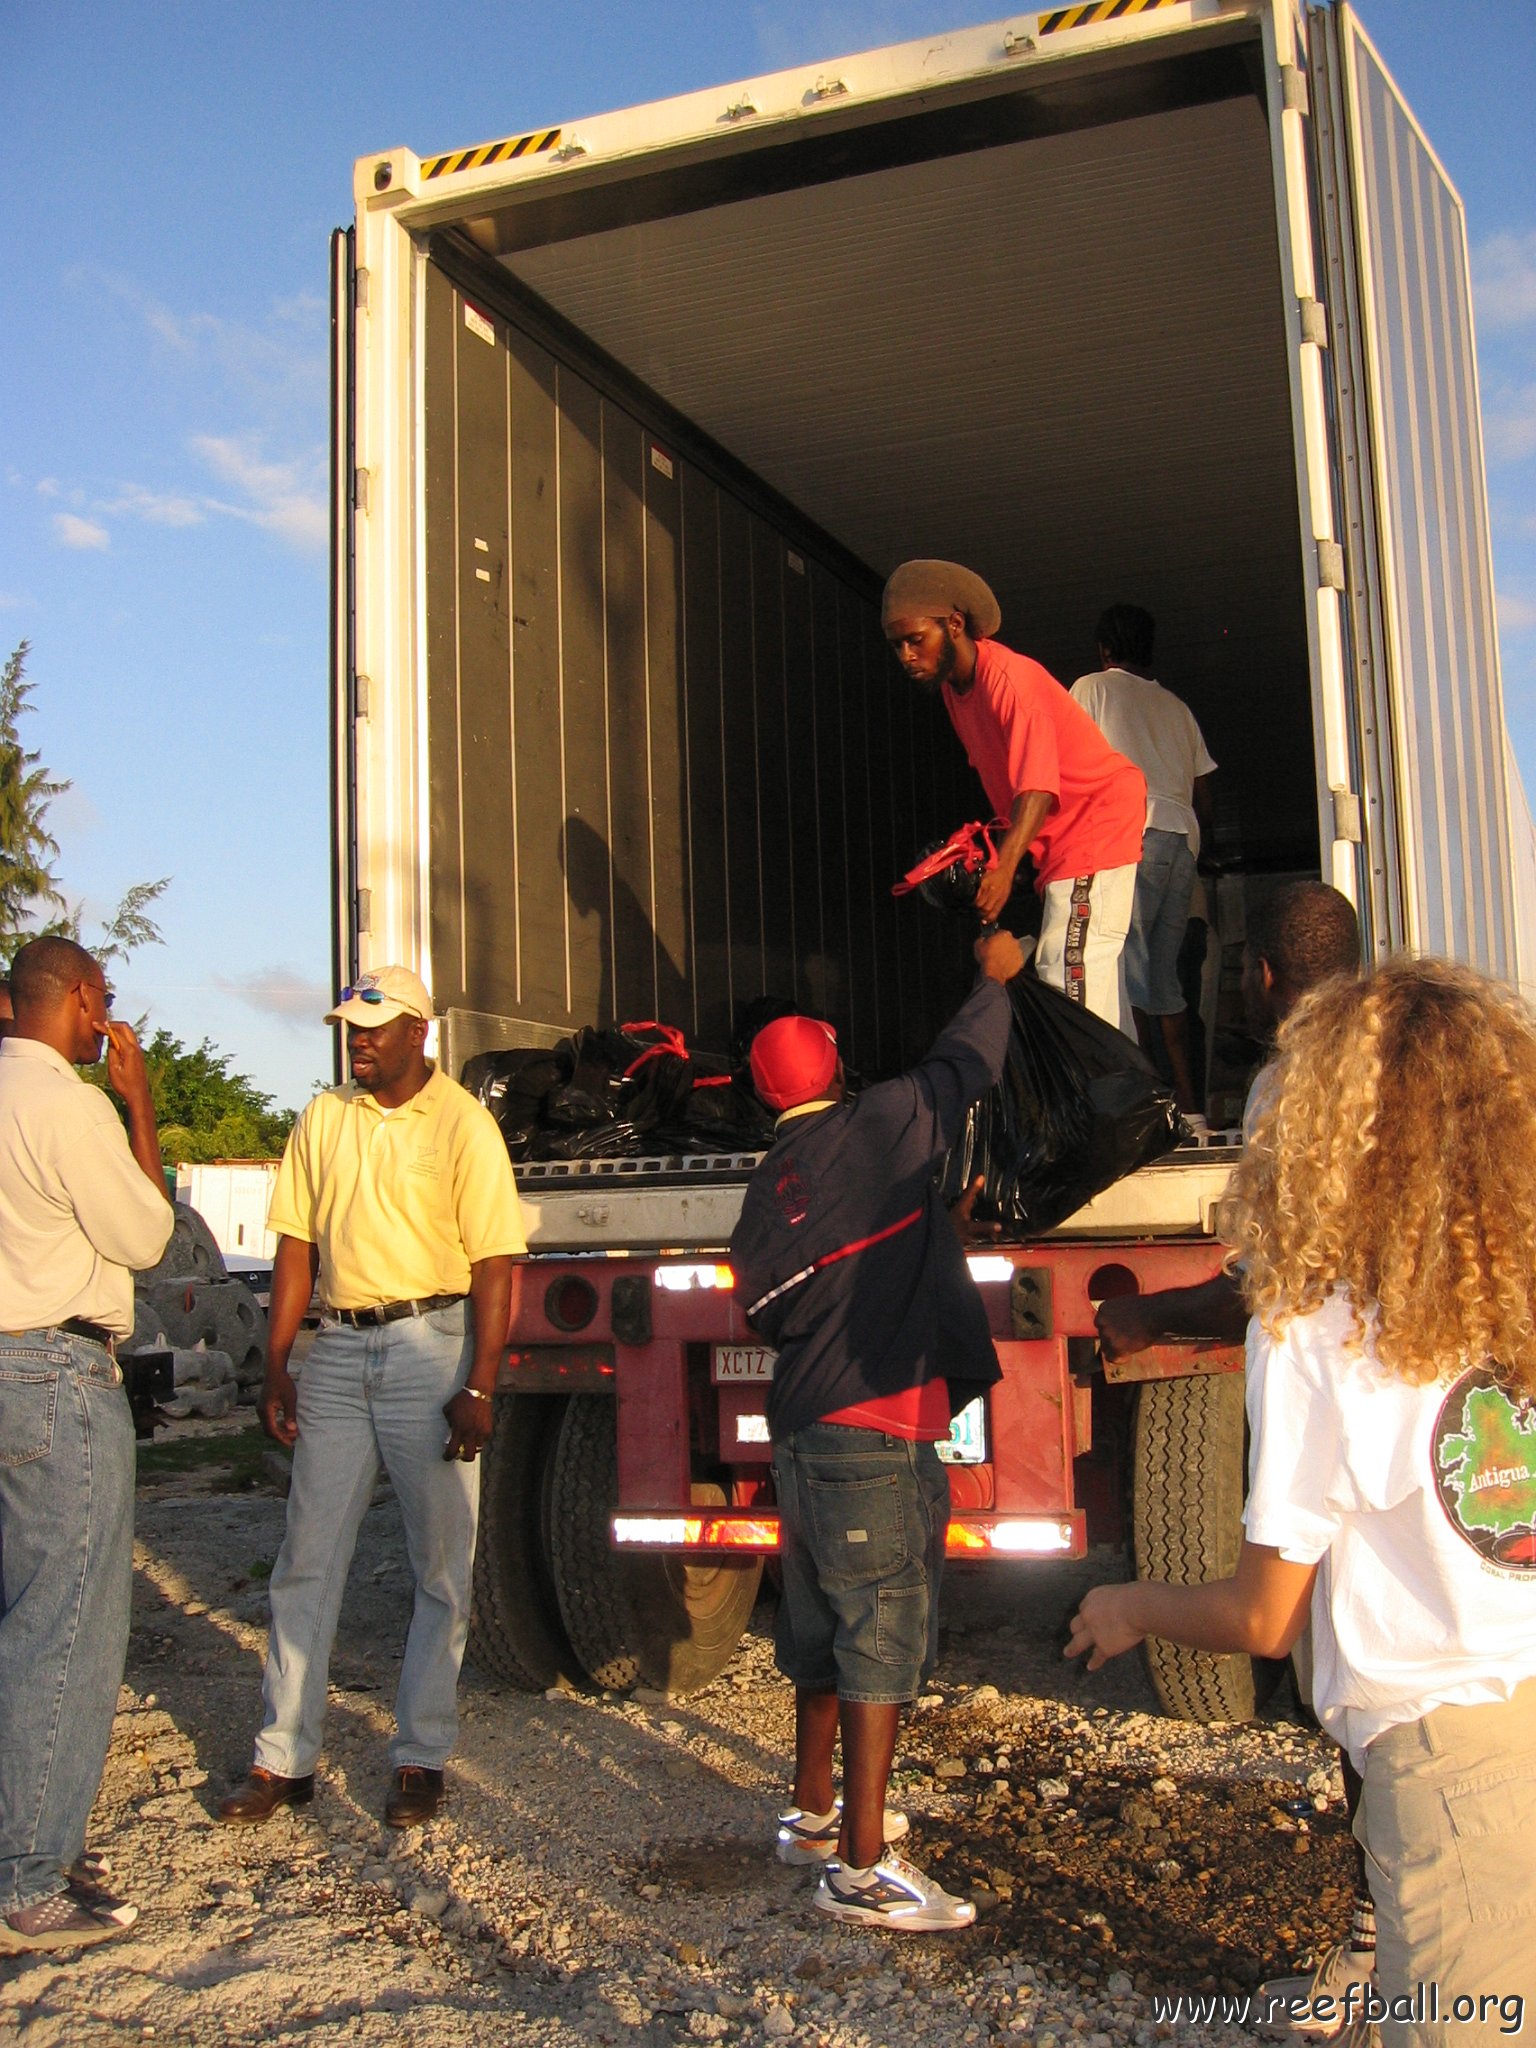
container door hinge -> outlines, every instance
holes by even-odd
[[[1361,800],[1357,794],[1345,789],[1333,788],[1330,793],[1332,798],[1334,839],[1358,845],[1363,839],[1363,822]]]
[[[1284,110],[1298,113],[1305,117],[1310,113],[1308,85],[1305,74],[1295,65],[1281,65],[1280,70],[1282,102]]]
[[[358,719],[367,719],[370,715],[370,681],[368,676],[360,674],[354,677],[353,688],[353,707],[354,717]]]
[[[356,894],[357,922],[357,931],[359,935],[371,935],[371,888],[359,888]]]
[[[1301,337],[1303,341],[1325,349],[1329,344],[1329,337],[1326,310],[1320,301],[1312,297],[1302,297],[1299,302]]]
[[[1319,538],[1316,542],[1319,580],[1322,587],[1342,592],[1345,588],[1345,564],[1343,546],[1335,540]]]
[[[367,311],[369,302],[369,273],[366,267],[359,267],[354,274],[354,304],[357,311]]]
[[[354,471],[353,492],[353,501],[355,509],[363,516],[367,516],[369,508],[369,471],[365,468],[359,467]]]

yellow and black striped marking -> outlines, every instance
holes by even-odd
[[[1039,17],[1036,30],[1040,36],[1084,26],[1103,23],[1140,14],[1173,4],[1178,4],[1178,0],[1081,0],[1081,4],[1066,6]]]
[[[497,164],[526,156],[548,152],[559,144],[562,131],[558,128],[488,143],[427,159],[422,163],[422,176],[427,179]]]

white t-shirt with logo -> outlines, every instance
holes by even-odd
[[[1355,1331],[1347,1295],[1341,1292],[1273,1338],[1252,1319],[1247,1340],[1247,1408],[1251,1434],[1250,1491],[1244,1518],[1249,1541],[1277,1549],[1287,1562],[1321,1564],[1313,1593],[1314,1707],[1323,1726],[1363,1769],[1365,1749],[1376,1736],[1437,1706],[1503,1700],[1536,1671],[1536,1403],[1505,1393],[1484,1368],[1429,1386],[1410,1385],[1385,1374]]]
[[[1193,853],[1199,854],[1200,834],[1191,799],[1194,779],[1216,769],[1194,717],[1185,702],[1156,682],[1116,668],[1080,677],[1069,694],[1090,716],[1108,743],[1142,770],[1147,786],[1146,828],[1184,834]]]

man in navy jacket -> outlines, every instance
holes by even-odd
[[[752,1177],[730,1250],[737,1292],[752,1325],[778,1353],[767,1406],[780,1517],[784,1587],[777,1632],[777,1661],[797,1690],[795,1803],[780,1819],[778,1853],[785,1862],[823,1864],[816,1905],[836,1918],[921,1930],[966,1926],[975,1913],[891,1850],[908,1823],[883,1805],[902,1704],[912,1701],[932,1660],[950,1491],[936,1449],[955,1413],[1001,1375],[982,1304],[934,1179],[938,1162],[958,1136],[966,1111],[1001,1079],[1011,1020],[1004,984],[1025,965],[1019,942],[1003,931],[977,941],[978,984],[922,1062],[907,1073],[847,1100],[832,1027],[799,1015],[774,1021],[754,1041],[750,1058],[757,1093],[779,1114],[775,1143]],[[833,1800],[831,1759],[841,1728],[845,1802]]]

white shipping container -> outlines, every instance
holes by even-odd
[[[267,1216],[278,1161],[223,1162],[209,1164],[177,1163],[176,1200],[187,1204],[201,1215],[226,1259],[271,1261],[275,1256],[277,1237],[267,1229]]]

